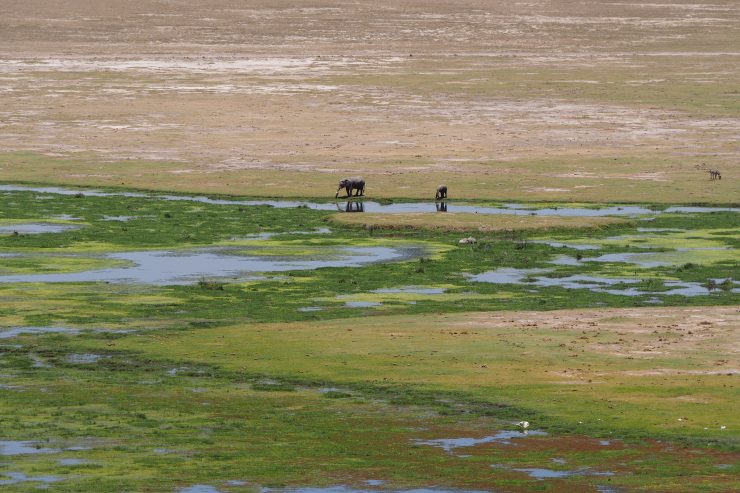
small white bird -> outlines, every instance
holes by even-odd
[[[516,422],[516,426],[526,430],[529,426],[531,424],[527,421],[521,421],[517,423]]]

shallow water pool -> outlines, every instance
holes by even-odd
[[[40,222],[36,223],[23,223],[8,225],[0,225],[0,235],[17,233],[20,234],[34,234],[55,233],[59,233],[72,230],[80,229],[81,225],[47,223]]]
[[[128,262],[127,266],[68,273],[44,273],[0,275],[0,283],[45,282],[87,282],[138,283],[160,285],[190,284],[204,278],[237,278],[241,280],[265,279],[252,274],[298,270],[312,270],[327,267],[356,267],[374,263],[400,261],[421,257],[426,252],[421,246],[377,247],[327,247],[325,255],[309,257],[268,257],[248,254],[249,247],[217,247],[190,249],[178,251],[160,250],[125,252],[106,254],[103,258]]]
[[[254,206],[269,206],[279,208],[290,208],[305,207],[310,209],[354,213],[393,213],[448,212],[487,214],[581,217],[620,216],[632,217],[650,215],[654,216],[664,213],[705,213],[725,211],[740,212],[740,208],[722,207],[696,207],[682,206],[670,207],[662,211],[649,209],[645,207],[630,205],[615,205],[589,208],[564,206],[560,207],[535,208],[528,205],[516,203],[508,203],[497,206],[480,205],[461,202],[402,202],[384,203],[368,200],[341,200],[334,202],[322,202],[291,200],[258,200],[216,199],[204,196],[160,194],[137,192],[110,192],[91,189],[74,189],[62,187],[22,186],[24,185],[0,185],[0,192],[28,191],[43,194],[77,195],[101,197],[118,196],[140,198],[151,198],[172,201],[188,201],[221,205]]]

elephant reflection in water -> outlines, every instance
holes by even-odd
[[[435,203],[436,207],[436,211],[439,212],[447,212],[447,203],[445,202],[437,202]]]
[[[357,202],[353,201],[348,201],[344,207],[344,208],[337,202],[337,207],[339,211],[346,212],[364,212],[364,203],[360,201]]]

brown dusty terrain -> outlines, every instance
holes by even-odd
[[[421,1],[384,2],[310,1],[147,1],[121,2],[7,0],[0,7],[0,180],[15,180],[120,185],[150,188],[264,195],[325,196],[340,175],[363,173],[368,179],[368,193],[376,197],[427,197],[442,180],[450,186],[452,197],[603,201],[738,202],[740,193],[737,179],[740,129],[740,5],[728,0],[713,0],[709,3]],[[705,168],[719,168],[726,179],[710,183]]]
[[[705,369],[695,374],[740,374],[740,361],[736,358],[740,351],[740,342],[737,329],[740,325],[740,307],[672,307],[667,308],[623,308],[588,310],[562,310],[551,312],[518,312],[502,313],[498,312],[467,314],[465,322],[455,321],[448,323],[451,328],[476,327],[490,329],[518,326],[525,330],[531,328],[551,330],[578,331],[591,336],[572,341],[577,346],[587,348],[591,351],[629,358],[661,358],[686,356],[702,347],[704,351],[731,356],[732,361],[724,359],[717,363],[716,373]],[[597,336],[597,331],[622,337],[610,343],[589,343],[589,338]],[[657,375],[677,373],[694,374],[689,370],[674,370],[663,368],[655,371]]]

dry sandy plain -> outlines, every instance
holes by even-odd
[[[0,180],[113,185],[142,188],[272,196],[330,196],[339,176],[365,174],[371,197],[428,198],[439,181],[449,184],[452,197],[535,200],[694,202],[737,203],[740,195],[737,177],[740,154],[740,4],[731,0],[650,2],[624,1],[329,1],[141,0],[126,2],[79,0],[6,0],[0,3]],[[711,183],[705,168],[720,168],[725,179]]]

